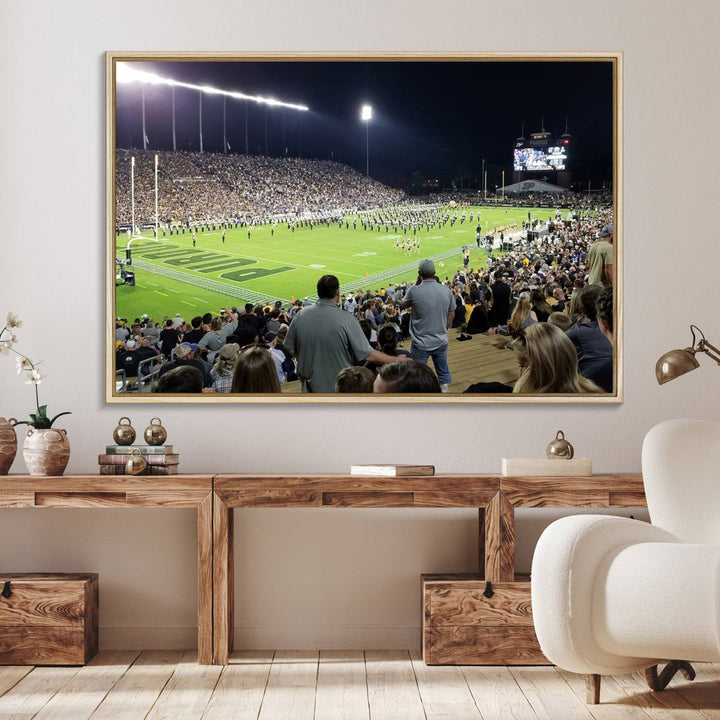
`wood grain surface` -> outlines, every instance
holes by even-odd
[[[84,627],[68,626],[40,626],[20,625],[0,628],[0,665],[81,665],[85,663]]]
[[[485,558],[484,565],[485,579],[494,582],[511,582],[514,577],[514,560],[515,548],[514,525],[514,509],[507,497],[498,492],[486,508],[484,517],[485,523]]]
[[[615,474],[595,475],[584,477],[527,477],[517,476],[501,478],[501,491],[514,507],[641,507],[646,505],[642,478],[641,474]],[[629,506],[625,500],[629,500],[633,503]]]
[[[9,582],[10,598],[0,597],[0,663],[41,665],[64,664],[83,664],[92,658],[98,651],[98,574],[49,574],[9,574],[0,577],[0,583]]]
[[[465,625],[482,626],[508,625],[513,626],[533,626],[530,598],[530,583],[492,583],[493,596],[488,598],[483,594],[486,584],[483,580],[427,586],[426,602],[429,606],[428,610],[430,623],[434,626],[461,626]]]
[[[228,663],[230,652],[233,648],[234,617],[234,512],[224,502],[219,494],[213,492],[213,561],[212,565],[213,569],[213,663],[223,665]]]
[[[212,499],[213,475],[186,475],[167,477],[84,475],[68,475],[57,477],[40,477],[25,475],[0,476],[0,508],[64,507],[73,508],[133,508],[140,507],[195,508],[198,512],[198,659],[201,664],[212,664],[213,632],[214,628],[212,602],[213,594],[212,577],[213,554],[212,519]],[[91,623],[84,630],[90,646],[97,646],[97,627]]]
[[[428,632],[429,636],[425,646],[425,662],[429,664],[486,665],[506,665],[549,664],[540,649],[533,627],[523,626],[514,627],[506,626],[496,627],[429,627]]]
[[[335,507],[478,507],[486,505],[499,490],[500,476],[442,475],[423,477],[370,477],[343,475],[311,475],[297,476],[275,475],[249,475],[245,476],[219,475],[215,477],[215,490],[230,507],[318,507],[322,506]]]

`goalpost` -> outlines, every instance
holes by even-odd
[[[138,232],[135,220],[135,165],[136,161],[135,156],[131,156],[131,238],[136,238],[141,237]],[[157,242],[159,239],[159,216],[158,193],[158,174],[159,156],[155,153],[154,160],[154,179],[155,211],[154,237]]]

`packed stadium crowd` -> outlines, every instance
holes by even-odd
[[[346,165],[326,160],[183,152],[156,152],[137,150],[118,150],[116,156],[116,226],[125,226],[132,222],[133,175],[132,160],[134,156],[134,197],[136,226],[155,223],[155,182],[154,159],[158,154],[158,219],[163,225],[203,221],[228,221],[233,219],[255,223],[308,218],[318,213],[326,215],[330,211],[340,214],[395,204],[403,198],[403,193],[366,177]]]
[[[159,322],[145,315],[132,319],[116,319],[116,367],[130,378],[137,376],[139,363],[159,366],[158,392],[280,392],[284,383],[299,379],[303,392],[447,392],[453,370],[447,364],[448,328],[456,328],[456,340],[465,342],[477,335],[505,335],[517,359],[520,376],[514,387],[498,382],[474,383],[464,392],[577,393],[613,392],[613,298],[614,262],[612,206],[571,214],[572,219],[560,222],[557,217],[531,224],[538,232],[522,243],[515,237],[512,250],[488,253],[485,261],[471,268],[466,247],[457,271],[442,277],[432,260],[420,260],[416,284],[402,283],[341,293],[336,277],[327,274],[318,281],[318,302],[298,300],[285,307],[282,302],[224,308],[220,314],[201,313],[186,319],[178,313]],[[363,222],[441,223],[462,217],[462,209],[450,214],[441,205],[415,210],[372,210],[362,215]],[[409,351],[398,346],[410,339]],[[427,363],[432,357],[435,373]]]

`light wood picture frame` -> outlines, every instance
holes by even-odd
[[[622,52],[478,53],[313,53],[117,52],[106,52],[106,402],[196,403],[620,403],[623,399],[623,93]],[[613,228],[612,392],[560,393],[465,392],[471,384],[496,380],[510,387],[520,373],[514,353],[505,346],[511,337],[474,335],[471,342],[459,342],[462,329],[448,330],[450,393],[356,394],[301,392],[300,381],[285,385],[281,393],[152,393],[152,377],[133,389],[117,364],[117,321],[182,316],[190,329],[190,318],[251,302],[314,300],[314,277],[332,273],[340,279],[340,292],[373,291],[403,280],[412,285],[421,259],[434,259],[438,274],[454,286],[453,275],[463,269],[463,248],[469,248],[470,269],[485,275],[486,234],[494,234],[493,258],[516,250],[510,269],[524,252],[536,273],[520,271],[517,290],[543,284],[545,272],[581,276],[561,263],[563,251],[574,269],[586,259],[561,247],[554,263],[545,257],[549,227],[569,226],[577,212],[586,239],[609,218]],[[312,181],[335,173],[351,187],[371,187],[384,211],[360,208],[351,192],[345,204]],[[564,200],[526,204],[510,198],[511,186],[519,183],[523,192],[539,191],[545,182],[573,188],[574,205]],[[295,162],[293,179],[315,167],[307,188],[279,189],[291,196],[281,207],[260,192]],[[439,223],[435,226],[403,228],[401,220],[411,201]],[[537,166],[520,164],[518,148],[537,154]],[[373,103],[374,118],[363,122],[358,114],[364,103]],[[360,244],[352,222],[369,224]],[[292,246],[271,242],[306,238],[311,228],[315,235]],[[311,247],[314,263],[292,253]],[[611,206],[596,214],[594,204],[605,199]],[[567,140],[558,162],[552,153]],[[213,212],[202,213],[211,194]]]

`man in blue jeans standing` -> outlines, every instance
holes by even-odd
[[[419,276],[416,284],[408,288],[403,300],[403,306],[411,308],[410,332],[411,338],[411,358],[426,364],[431,357],[443,392],[447,393],[451,378],[447,361],[448,338],[447,331],[451,325],[455,314],[455,300],[450,289],[442,284],[435,276],[435,267],[432,260],[426,259],[420,262],[418,270]]]

